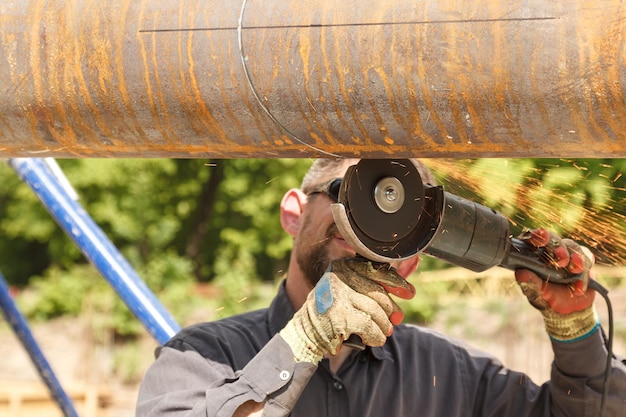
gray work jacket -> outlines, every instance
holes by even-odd
[[[238,406],[249,400],[265,403],[264,416],[341,416],[402,417],[407,416],[438,417],[503,416],[509,417],[542,416],[592,417],[599,414],[606,350],[601,332],[597,331],[585,339],[570,343],[553,342],[555,357],[550,381],[540,386],[533,383],[526,375],[506,369],[492,356],[471,349],[430,330],[411,325],[398,325],[384,347],[354,351],[335,375],[325,359],[318,366],[294,362],[290,348],[278,334],[294,313],[283,286],[269,308],[209,323],[198,324],[184,329],[157,352],[157,358],[147,372],[140,388],[136,415],[140,417],[193,416],[232,416]],[[626,416],[626,366],[623,360],[616,358],[613,363],[607,416]]]

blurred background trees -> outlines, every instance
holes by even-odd
[[[58,161],[79,196],[82,205],[168,307],[181,314],[193,307],[189,289],[201,283],[209,283],[220,290],[223,314],[237,313],[239,300],[248,299],[247,309],[259,298],[258,284],[276,284],[284,273],[292,240],[280,227],[278,210],[281,198],[288,188],[297,187],[312,161],[305,159],[174,160],[170,159],[77,159]],[[475,160],[425,160],[448,191],[491,207],[511,218],[516,228],[542,225],[589,244],[602,262],[622,264],[626,235],[623,216],[626,160],[479,159]],[[87,307],[101,311],[122,311],[109,317],[117,323],[119,334],[132,334],[139,330],[128,322],[127,312],[116,306],[119,302],[41,205],[27,185],[23,184],[7,165],[1,164],[0,173],[0,270],[15,288],[30,288],[30,294],[22,297],[21,304],[31,317],[46,318],[64,314],[76,314]],[[420,270],[444,267],[435,260],[423,259]]]
[[[280,200],[286,189],[299,186],[300,179],[310,163],[305,160],[222,160],[218,161],[155,159],[127,160],[99,159],[58,160],[64,172],[80,197],[80,202],[96,222],[136,268],[146,267],[165,258],[173,262],[176,257],[188,265],[189,271],[198,281],[211,281],[223,260],[249,257],[256,275],[271,280],[290,248],[290,238],[282,232],[277,214]],[[0,207],[0,268],[14,285],[25,285],[32,277],[42,275],[51,268],[68,269],[85,262],[81,254],[40,204],[28,186],[21,183],[9,167],[1,164]]]

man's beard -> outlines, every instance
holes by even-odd
[[[297,262],[305,277],[309,284],[314,287],[322,276],[326,271],[331,261],[328,248],[337,227],[333,225],[327,230],[324,240],[311,245],[307,248],[299,247],[297,253]],[[303,227],[303,231],[307,230]]]

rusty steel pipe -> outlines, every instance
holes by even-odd
[[[368,157],[626,157],[626,5],[620,0],[575,0],[556,2],[541,0],[414,1],[400,0],[213,0],[175,0],[161,1],[104,0],[4,1],[0,6],[0,157],[48,156],[61,157],[301,157],[332,155]]]

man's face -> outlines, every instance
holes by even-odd
[[[302,223],[294,244],[296,259],[308,282],[313,287],[321,277],[332,260],[355,256],[355,252],[345,241],[339,232],[334,222],[331,210],[331,205],[334,201],[327,195],[323,193],[309,195],[307,203],[302,215]]]

